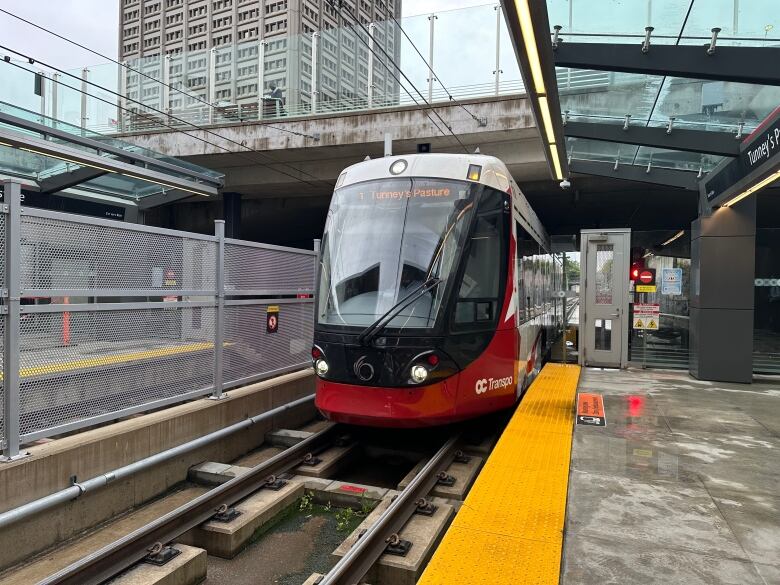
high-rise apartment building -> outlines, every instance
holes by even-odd
[[[398,95],[398,82],[375,57],[371,62],[367,46],[357,36],[368,42],[368,35],[347,16],[338,12],[327,0],[120,0],[119,59],[148,75],[210,102],[225,105],[256,102],[274,86],[280,89],[290,110],[308,107],[314,99],[326,109],[328,104],[364,100],[368,94],[369,76],[373,78],[373,95],[377,100],[392,102]],[[371,23],[372,44],[381,57],[380,47],[397,62],[400,56],[400,35],[391,18],[400,18],[401,0],[343,0],[343,10],[353,13],[367,29]],[[179,92],[166,90],[163,85],[129,70],[124,81],[127,96],[159,109],[177,111],[198,103]]]

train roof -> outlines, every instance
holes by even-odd
[[[425,153],[419,154],[398,155],[367,160],[347,167],[341,174],[337,182],[337,188],[368,181],[396,177],[424,177],[457,180],[468,180],[467,176],[470,165],[478,165],[482,167],[480,178],[477,182],[512,194],[517,218],[536,239],[549,250],[550,246],[549,236],[512,177],[504,163],[496,157],[478,154]],[[395,176],[389,171],[392,164],[401,158],[408,163],[406,168]]]
[[[397,177],[411,176],[463,180],[467,180],[469,165],[478,165],[483,168],[479,182],[505,192],[509,190],[511,178],[506,167],[500,159],[491,156],[475,154],[455,154],[431,153],[391,156],[364,161],[346,168],[339,179],[339,187],[366,181],[393,177],[389,167],[396,161],[402,159],[409,164]]]

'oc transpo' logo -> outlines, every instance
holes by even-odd
[[[494,390],[508,387],[513,384],[514,381],[512,376],[497,379],[491,378],[478,380],[475,385],[475,390],[477,395],[483,394],[489,390]]]

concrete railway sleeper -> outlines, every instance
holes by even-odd
[[[424,510],[429,504],[425,498],[440,480],[441,476],[453,461],[458,453],[456,447],[460,439],[459,433],[451,437],[422,468],[404,489],[397,495],[386,509],[336,564],[317,584],[322,585],[353,585],[360,582],[375,562],[391,547],[403,547],[403,543],[397,535],[414,513],[420,508]]]
[[[235,478],[217,487],[120,539],[100,549],[41,581],[38,585],[96,585],[112,577],[153,553],[160,554],[164,553],[164,546],[189,530],[212,518],[217,514],[228,509],[238,501],[265,487],[273,487],[279,476],[299,465],[308,454],[317,454],[335,443],[342,430],[337,424],[316,433],[253,468],[245,474]]]

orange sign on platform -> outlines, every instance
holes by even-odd
[[[577,424],[591,425],[596,426],[606,426],[606,420],[602,395],[598,394],[578,393],[577,412]]]

